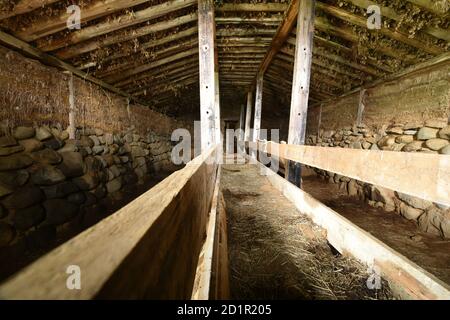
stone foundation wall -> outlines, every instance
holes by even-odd
[[[384,125],[379,129],[372,129],[365,125],[358,126],[349,126],[336,130],[320,130],[318,135],[308,135],[307,144],[325,147],[335,147],[406,152],[415,152],[450,155],[450,126],[446,119],[431,119],[423,122],[396,123],[392,125]],[[450,208],[394,191],[355,180],[336,174],[318,169],[314,169],[320,176],[332,183],[337,183],[342,190],[346,190],[350,196],[354,196],[366,201],[372,206],[384,208],[387,212],[394,212],[409,220],[415,221],[422,231],[450,239]]]
[[[144,135],[137,134],[132,130],[120,133],[109,133],[99,129],[77,129],[76,139],[70,140],[67,130],[63,130],[59,127],[42,126],[32,127],[19,126],[13,129],[11,134],[0,136],[0,247],[19,245],[31,250],[41,243],[45,245],[50,241],[58,237],[58,233],[76,224],[87,226],[92,224],[92,215],[99,211],[98,204],[116,201],[124,194],[120,193],[142,183],[155,172],[171,169],[170,155],[172,147],[170,136],[163,136],[150,131]]]

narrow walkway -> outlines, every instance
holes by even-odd
[[[371,290],[367,288],[366,282],[369,276],[365,267],[355,260],[340,255],[328,245],[323,229],[313,224],[309,218],[299,213],[293,205],[273,187],[265,177],[259,175],[259,169],[254,165],[247,164],[241,165],[223,165],[221,185],[225,200],[228,219],[228,241],[229,249],[231,294],[233,299],[392,299],[388,284],[383,281],[381,290]]]

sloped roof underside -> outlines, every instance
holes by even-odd
[[[174,115],[199,111],[199,92],[197,12],[197,0],[86,0],[80,1],[82,22],[80,30],[67,30],[66,23],[68,16],[67,9],[74,1],[60,0],[1,0],[0,28],[10,34],[136,97],[158,110]],[[447,52],[449,48],[450,34],[449,0],[322,0],[316,2],[316,13],[310,99],[313,104],[329,100],[351,90]],[[216,0],[216,38],[222,101],[244,101],[246,92],[251,88],[262,61],[269,49],[279,26],[283,24],[290,1],[257,1]],[[264,101],[272,105],[289,106],[295,45],[295,24],[289,36],[271,62],[264,76]],[[383,26],[381,30],[369,30],[366,25],[368,17],[367,7],[374,4],[381,7]]]

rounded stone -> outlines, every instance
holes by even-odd
[[[426,147],[430,148],[429,149],[437,151],[445,147],[450,144],[450,142],[447,140],[445,139],[436,138],[428,140],[425,143]]]
[[[450,155],[450,145],[447,145],[447,146],[439,150],[439,153],[442,154],[446,155]]]
[[[418,131],[417,135],[417,139],[420,140],[426,140],[436,138],[438,133],[439,129],[427,127],[423,127]]]
[[[3,199],[2,203],[6,208],[13,209],[20,209],[29,207],[38,203],[42,201],[44,197],[44,195],[38,187],[29,185],[17,190],[12,194]]]
[[[35,133],[35,129],[32,127],[31,127],[20,126],[15,129],[13,134],[14,138],[18,139],[19,140],[26,139],[34,137]]]
[[[52,137],[52,134],[49,129],[48,129],[44,127],[38,127],[36,131],[36,138],[41,141],[46,140]]]
[[[84,174],[84,168],[83,170],[84,164],[83,159],[81,154],[77,152],[63,152],[59,154],[62,156],[62,162],[58,167],[66,177],[70,178],[71,177],[75,177],[80,176]]]
[[[403,147],[402,151],[408,152],[412,152],[417,151],[421,149],[423,145],[423,141],[414,141],[408,144]]]
[[[32,152],[40,150],[44,148],[44,146],[41,141],[38,140],[33,138],[28,139],[20,140],[19,143],[24,149],[25,152]]]
[[[45,215],[44,208],[40,205],[37,205],[23,209],[20,209],[16,211],[12,220],[15,227],[19,230],[27,230],[32,227],[37,225],[45,219]]]
[[[52,225],[59,225],[69,221],[77,215],[79,207],[76,205],[66,200],[62,199],[51,199],[44,202],[43,205],[45,209],[46,213],[46,223]]]
[[[42,164],[50,164],[54,165],[55,164],[59,164],[62,160],[62,158],[60,154],[55,151],[51,149],[46,148],[46,149],[31,153],[30,156],[35,162],[38,162]]]
[[[34,184],[39,185],[51,185],[56,184],[65,180],[66,178],[62,172],[58,169],[55,167],[49,165],[46,165],[39,167],[36,171],[32,173],[31,178],[31,180]]]

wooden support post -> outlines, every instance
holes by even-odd
[[[260,138],[261,114],[262,110],[263,84],[263,74],[258,74],[257,77],[256,85],[255,106],[254,127],[253,142],[257,142]],[[253,156],[256,160],[257,154],[257,150],[254,150]]]
[[[247,106],[245,124],[245,141],[250,141],[251,131],[251,127],[250,129],[252,110],[253,98],[253,94],[250,90],[247,95]]]
[[[198,2],[199,54],[200,80],[200,103],[201,141],[202,151],[205,151],[215,144],[215,101],[214,56],[214,4],[213,0],[199,0]]]
[[[315,0],[301,0],[299,6],[297,24],[295,56],[293,76],[291,105],[288,138],[288,144],[304,144],[305,140],[307,113],[309,94],[309,90],[311,71],[312,55],[314,28],[315,6]],[[287,173],[288,179],[297,186],[301,188],[301,174],[300,169],[301,167],[299,163],[289,162]]]
[[[257,141],[260,137],[261,116],[262,108],[263,86],[263,74],[258,74],[257,79],[256,90],[255,103],[255,107],[254,128],[254,134],[253,141]]]
[[[222,143],[221,124],[220,105],[220,101],[219,80],[219,76],[218,69],[215,73],[215,108],[214,112],[215,118],[215,135],[216,143],[218,144]]]
[[[320,138],[320,130],[322,118],[323,103],[321,103],[319,107],[318,125],[317,130],[317,139]]]
[[[239,127],[240,131],[241,130],[239,135],[239,139],[240,141],[244,141],[244,137],[245,121],[245,107],[243,103],[241,106],[240,116]]]
[[[73,77],[73,73],[70,73],[69,82],[69,138],[71,139],[75,139],[75,133],[76,129],[75,120],[75,105],[74,92]]]
[[[361,89],[359,97],[358,111],[357,114],[356,125],[359,126],[362,124],[363,112],[364,112],[365,104],[365,99],[366,89]]]

